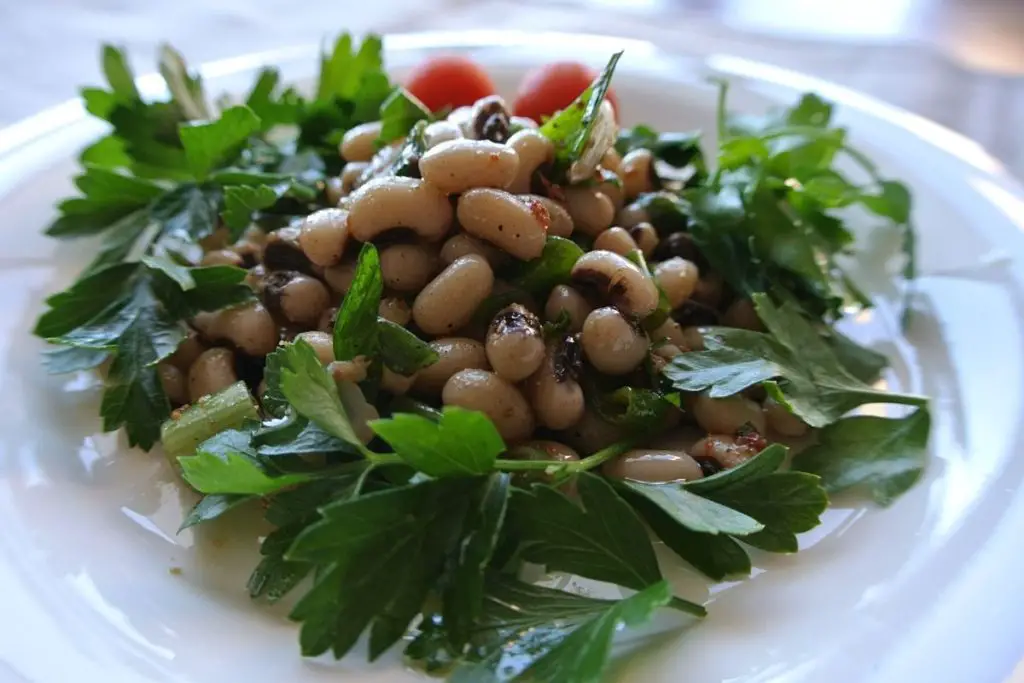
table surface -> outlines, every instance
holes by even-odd
[[[494,2],[487,0],[380,0],[370,3],[341,3],[334,0],[220,0],[214,4],[201,0],[178,0],[174,3],[142,3],[135,0],[47,0],[17,3],[0,2],[0,124],[10,123],[74,95],[79,85],[98,82],[97,44],[104,40],[127,46],[139,70],[146,71],[161,40],[173,43],[194,63],[287,45],[314,42],[338,29],[390,31],[484,27],[586,31],[642,37],[678,51],[692,53],[729,53],[803,71],[858,89],[932,119],[982,143],[1020,177],[1024,177],[1024,135],[1019,134],[1024,107],[1024,0],[763,0],[583,0],[555,2]]]
[[[485,0],[378,0],[369,4],[331,0],[218,0],[176,0],[174,4],[115,0],[39,0],[18,3],[6,0],[0,11],[0,127],[74,96],[79,85],[99,82],[98,45],[103,40],[128,47],[138,72],[148,71],[161,41],[173,43],[194,63],[283,46],[314,42],[338,30],[392,32],[436,29],[503,28],[592,32],[640,37],[686,54],[728,53],[806,72],[862,91],[922,115],[973,138],[1002,160],[1019,177],[1024,178],[1024,41],[1024,0],[654,0],[603,0],[500,2]],[[1024,662],[1009,683],[1024,683]]]

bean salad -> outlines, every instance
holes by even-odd
[[[860,240],[852,208],[903,236],[899,261],[909,316],[915,260],[910,194],[849,144],[847,131],[832,122],[832,104],[808,93],[791,107],[752,117],[727,111],[727,84],[719,84],[718,144],[709,147],[698,132],[663,132],[622,120],[611,83],[621,52],[602,70],[564,61],[528,72],[514,98],[499,95],[485,69],[463,54],[430,57],[398,85],[384,71],[380,38],[343,35],[324,54],[314,96],[285,86],[274,69],[264,69],[245,99],[208,101],[202,82],[169,47],[160,58],[171,99],[153,102],[140,96],[123,53],[104,47],[107,87],[84,90],[88,110],[111,124],[109,134],[82,153],[81,196],[64,202],[48,233],[61,239],[100,234],[103,250],[67,290],[50,297],[34,332],[52,345],[45,362],[53,372],[96,371],[104,377],[103,426],[147,450],[160,442],[170,464],[199,497],[182,528],[208,522],[240,506],[265,515],[272,528],[247,587],[254,600],[290,600],[304,655],[346,655],[365,631],[371,660],[404,639],[406,661],[454,681],[597,681],[618,625],[638,626],[664,606],[686,620],[705,616],[705,607],[678,594],[660,572],[652,537],[711,582],[749,575],[757,551],[796,553],[797,535],[816,526],[830,494],[852,487],[886,506],[923,476],[930,422],[927,398],[877,386],[889,361],[842,332],[844,318],[873,304],[849,272]],[[602,600],[528,581],[539,569],[629,589]],[[889,404],[891,411],[850,414],[866,404]]]

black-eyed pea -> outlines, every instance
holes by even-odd
[[[590,237],[596,237],[611,226],[615,217],[615,207],[607,196],[593,187],[580,186],[566,188],[565,193],[565,201],[567,210],[574,223],[575,229]]]
[[[579,342],[575,335],[567,335],[560,340],[548,345],[542,366],[524,383],[524,391],[532,406],[539,424],[554,430],[563,430],[571,428],[581,420],[586,406],[583,391],[576,379],[581,361],[580,356]]]
[[[396,396],[400,396],[406,394],[412,387],[416,379],[416,374],[406,376],[396,373],[385,366],[382,368],[381,381],[381,389]]]
[[[679,257],[674,257],[656,265],[653,273],[655,281],[667,297],[672,309],[677,309],[691,297],[699,279],[699,274],[697,266],[691,262]]]
[[[243,281],[245,285],[249,287],[258,294],[262,292],[264,280],[266,275],[266,269],[261,263],[249,269]]]
[[[505,188],[515,179],[519,163],[517,153],[508,146],[485,140],[456,139],[444,142],[428,150],[419,161],[419,168],[423,178],[441,191],[451,194],[458,194],[472,188]]]
[[[301,340],[309,344],[315,352],[322,365],[326,366],[335,361],[333,345],[333,336],[324,331],[308,331],[297,334],[295,341]]]
[[[622,157],[614,147],[610,147],[601,158],[601,167],[616,174],[619,174],[622,161]]]
[[[354,280],[357,264],[355,260],[346,260],[334,266],[326,268],[323,275],[324,279],[333,291],[339,294],[346,294],[350,288]]]
[[[480,140],[485,140],[503,144],[508,139],[510,124],[508,108],[503,98],[497,95],[492,95],[477,100],[472,107],[470,115],[473,138]]]
[[[712,272],[701,278],[698,282],[691,297],[693,301],[701,304],[710,309],[717,309],[722,300],[725,290],[725,286],[723,278],[717,273]]]
[[[452,110],[445,120],[459,127],[463,137],[472,139],[474,136],[473,125],[473,106],[460,106]]]
[[[431,335],[450,334],[466,325],[470,320],[477,308],[491,293],[494,281],[493,271],[485,258],[477,255],[466,255],[455,260],[421,290],[416,297],[412,307],[413,319],[424,332]]]
[[[573,220],[564,206],[560,203],[550,198],[532,194],[521,195],[523,201],[533,200],[542,204],[549,214],[549,224],[547,232],[548,236],[562,237],[566,238],[570,237],[574,229]]]
[[[657,179],[654,166],[654,157],[650,150],[644,149],[638,149],[628,153],[623,157],[620,168],[620,173],[623,183],[625,196],[630,199],[634,199],[641,194],[657,189]]]
[[[276,348],[279,337],[278,328],[270,312],[264,305],[258,302],[252,302],[221,310],[217,314],[216,333],[213,337],[228,340],[246,355],[260,358],[270,353]]]
[[[187,372],[189,368],[196,359],[206,348],[202,343],[199,336],[196,332],[190,332],[178,345],[175,351],[166,361],[173,365],[183,372]]]
[[[518,116],[511,116],[509,119],[509,130],[511,135],[525,129],[535,129],[539,127],[539,123],[530,117]]]
[[[637,202],[628,204],[618,211],[614,223],[627,229],[630,229],[642,223],[650,223],[650,218],[649,213],[641,203]]]
[[[762,404],[767,424],[771,431],[782,436],[791,437],[800,437],[805,435],[809,429],[808,425],[802,420],[773,399],[769,398]]]
[[[569,331],[578,332],[582,329],[584,321],[593,308],[583,295],[575,289],[566,285],[557,285],[551,291],[545,305],[544,316],[548,322],[557,322],[562,318],[563,314],[568,316],[569,326]]]
[[[575,283],[592,288],[607,299],[609,303],[628,315],[642,318],[650,314],[657,308],[659,297],[658,290],[653,281],[632,262],[619,254],[603,250],[596,250],[586,253],[578,259],[571,271],[571,277]]]
[[[543,250],[550,224],[550,214],[541,202],[527,198],[521,198],[502,190],[486,188],[476,188],[463,193],[458,200],[457,215],[459,222],[467,233],[485,240],[521,260],[528,260],[539,257]]]
[[[649,258],[653,255],[659,244],[660,239],[656,230],[650,223],[642,222],[628,229],[630,235],[639,247],[645,258]]]
[[[326,202],[330,207],[337,207],[348,193],[345,188],[341,176],[328,177],[324,182],[324,194]]]
[[[234,355],[228,348],[210,348],[203,352],[190,367],[188,374],[188,392],[190,399],[193,403],[203,397],[217,392],[228,387],[239,380],[235,369]]]
[[[642,331],[624,317],[615,307],[604,307],[592,311],[585,320],[580,336],[584,354],[592,366],[600,372],[611,375],[625,375],[637,368],[643,361],[647,354],[649,343]]]
[[[603,474],[610,477],[650,483],[661,483],[696,480],[704,476],[701,467],[695,459],[685,451],[647,448],[631,450],[605,463],[602,467]]]
[[[340,262],[348,240],[347,211],[336,208],[320,209],[306,217],[302,223],[298,241],[306,257],[314,264],[326,267],[335,265]]]
[[[343,167],[340,177],[340,184],[341,196],[336,204],[340,203],[342,199],[347,197],[359,186],[360,180],[368,170],[370,164],[366,162],[349,162]]]
[[[692,403],[690,410],[698,424],[709,433],[722,434],[735,434],[745,428],[752,427],[759,434],[764,434],[766,425],[765,416],[757,403],[741,396],[733,396],[721,398],[711,398],[705,395],[699,395]]]
[[[437,361],[419,371],[414,382],[414,390],[421,395],[438,396],[449,378],[457,372],[466,369],[490,369],[484,345],[477,340],[461,337],[448,337],[434,340],[428,344],[438,357]]]
[[[578,453],[571,447],[556,441],[548,440],[530,440],[522,443],[510,449],[508,454],[512,459],[538,461],[550,460],[560,462],[574,462],[580,459]]]
[[[624,193],[622,183],[618,175],[611,171],[604,169],[599,169],[598,173],[595,177],[597,183],[595,187],[597,191],[605,195],[611,202],[616,212],[624,206]]]
[[[675,346],[681,348],[685,347],[686,339],[683,330],[679,323],[668,317],[661,325],[650,332],[650,337],[652,344],[667,343]]]
[[[442,246],[440,252],[440,262],[446,266],[458,258],[470,254],[475,254],[484,257],[494,268],[502,264],[507,260],[507,256],[499,249],[483,241],[465,233],[460,232],[447,239]]]
[[[363,356],[358,356],[352,360],[338,361],[333,361],[328,364],[327,368],[336,383],[348,383],[357,384],[365,380],[367,376],[367,371],[371,363],[370,359]]]
[[[350,235],[361,242],[373,241],[384,232],[395,229],[409,229],[425,240],[438,241],[446,235],[452,223],[453,213],[451,205],[446,194],[422,179],[392,176],[371,179],[352,193],[349,208],[348,226]]]
[[[458,125],[449,121],[444,120],[430,123],[424,129],[423,136],[425,149],[429,150],[442,143],[463,138],[462,130]]]
[[[243,267],[243,259],[241,255],[234,251],[227,249],[217,249],[204,254],[200,262],[200,266],[209,266],[226,265],[238,267]]]
[[[541,165],[554,161],[554,145],[551,140],[534,129],[527,129],[518,131],[505,144],[516,152],[519,162],[516,175],[512,182],[508,185],[508,190],[516,194],[524,194],[530,192],[533,175]]]
[[[162,388],[168,399],[173,406],[179,406],[189,402],[189,395],[187,379],[184,373],[176,366],[168,362],[162,362],[157,365],[157,371]]]
[[[375,144],[381,133],[382,125],[380,121],[356,125],[345,132],[339,147],[339,151],[342,158],[350,162],[367,162],[372,159],[376,151]]]
[[[380,302],[378,309],[378,315],[383,318],[403,327],[407,325],[411,320],[412,315],[410,306],[400,297],[383,297]]]
[[[604,420],[594,411],[590,409],[585,409],[581,419],[571,428],[560,433],[563,440],[583,454],[591,454],[621,440],[625,436],[625,432],[619,427]]]
[[[764,326],[751,301],[745,298],[736,300],[726,310],[722,317],[722,324],[728,327],[733,327],[746,329],[756,331],[764,331]]]
[[[610,251],[625,257],[632,252],[639,250],[638,245],[625,229],[618,227],[613,227],[600,233],[594,241],[593,245],[593,249]]]
[[[520,304],[511,304],[497,313],[491,321],[486,337],[485,348],[488,360],[495,373],[511,382],[518,382],[525,379],[537,371],[545,357],[545,347],[539,318]]]
[[[552,481],[558,474],[559,464],[579,461],[580,457],[574,448],[556,441],[546,440],[529,440],[509,449],[506,457],[516,460],[535,461],[549,461],[553,464],[544,470],[528,470],[515,474],[513,480],[527,485],[532,481]],[[575,483],[571,481],[560,487],[566,494],[575,495]]]
[[[738,439],[734,436],[723,434],[710,434],[695,443],[689,452],[701,465],[706,475],[715,473],[716,469],[729,469],[740,465],[752,458],[758,451],[758,447],[751,441]]]
[[[489,417],[504,440],[510,444],[529,438],[534,431],[535,421],[532,409],[520,391],[511,383],[503,379],[495,373],[483,370],[468,369],[457,372],[448,379],[442,391],[442,403],[447,406],[455,406],[482,412]]]
[[[333,306],[326,309],[321,316],[316,328],[325,333],[333,334],[339,308]]]
[[[684,351],[699,351],[705,349],[704,338],[699,328],[691,326],[682,328],[683,340],[683,344],[679,347]]]
[[[439,271],[439,263],[436,247],[423,244],[398,243],[384,247],[379,254],[381,272],[385,286],[397,292],[419,292]]]
[[[294,271],[278,271],[267,276],[263,294],[264,303],[269,311],[293,324],[308,328],[317,326],[323,313],[331,304],[331,297],[326,286],[319,280]]]
[[[313,274],[312,263],[306,255],[299,242],[301,231],[300,226],[288,226],[272,232],[268,235],[263,252],[263,265],[267,272],[276,271],[296,271],[307,274]]]

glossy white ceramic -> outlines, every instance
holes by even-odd
[[[754,112],[810,88],[836,101],[853,138],[888,174],[908,180],[914,192],[923,271],[911,326],[903,338],[894,321],[890,280],[869,254],[891,236],[875,231],[865,242],[869,257],[859,276],[884,303],[857,323],[854,333],[894,359],[890,383],[934,397],[933,459],[924,482],[886,511],[851,497],[838,498],[819,529],[801,538],[802,552],[792,557],[757,555],[752,578],[711,588],[680,567],[670,568],[685,596],[710,603],[707,621],[615,667],[620,681],[711,683],[880,682],[997,683],[1024,651],[1024,584],[1017,575],[1024,521],[1022,438],[1024,193],[983,150],[953,132],[863,96],[798,74],[718,55],[683,61],[640,41],[591,36],[488,32],[395,36],[388,41],[388,60],[397,72],[436,50],[466,50],[491,68],[502,88],[509,91],[526,68],[560,58],[582,58],[598,66],[615,49],[627,50],[615,80],[625,119],[671,129],[711,128],[715,91],[704,79],[713,73],[733,79],[733,107]],[[99,433],[97,382],[88,375],[46,377],[37,360],[43,345],[28,335],[44,296],[67,285],[95,245],[49,242],[39,231],[52,218],[54,201],[72,192],[73,152],[101,129],[70,102],[0,132],[0,385],[3,391],[0,431],[0,681],[33,683],[114,682],[247,683],[338,681],[389,683],[417,679],[395,657],[370,667],[357,655],[340,663],[301,660],[293,627],[279,610],[251,604],[243,590],[261,529],[244,510],[198,531],[174,532],[192,500],[159,456],[126,449],[121,436]],[[315,49],[304,47],[212,64],[203,70],[211,87],[228,91],[243,86],[257,64],[276,62],[291,79],[311,75]],[[155,79],[142,78],[144,91],[153,92]]]

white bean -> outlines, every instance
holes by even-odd
[[[409,228],[425,239],[435,241],[444,237],[452,223],[453,211],[447,195],[422,179],[391,176],[370,180],[351,195],[348,224],[351,236],[364,242],[373,240],[386,231],[398,228]]]
[[[433,335],[450,334],[468,323],[479,305],[491,294],[494,280],[493,271],[485,259],[477,255],[467,255],[457,259],[422,289],[413,303],[413,319],[424,332]]]
[[[515,178],[507,188],[512,192],[518,194],[530,193],[533,174],[543,164],[551,162],[554,158],[554,145],[547,137],[532,129],[523,129],[511,136],[506,144],[517,153],[519,162]]]
[[[460,196],[457,207],[457,217],[466,232],[494,244],[508,253],[522,260],[528,260],[540,256],[543,250],[550,222],[550,215],[542,203],[528,198],[522,199],[502,190],[481,188],[467,191]]]
[[[509,147],[486,140],[456,139],[441,143],[427,151],[420,160],[419,167],[423,178],[443,192],[458,194],[475,187],[486,187],[503,188],[509,185],[516,176],[519,160],[515,150]]]
[[[358,125],[346,131],[342,139],[339,150],[342,157],[348,162],[368,162],[375,155],[375,142],[381,134],[382,123],[378,121]]]

